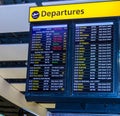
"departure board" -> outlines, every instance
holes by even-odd
[[[113,33],[114,28],[113,26],[113,22],[100,22],[98,23],[87,23],[75,24],[75,29],[74,48],[74,58],[73,65],[74,63],[73,74],[73,91],[74,93],[89,92],[113,92],[113,49],[114,43],[113,45],[114,40],[113,37],[114,31]]]
[[[29,50],[29,58],[28,77],[28,92],[63,92],[65,91],[66,71],[66,57],[67,41],[67,26],[66,24],[62,24],[60,25],[33,25],[31,29],[32,37]]]
[[[28,58],[27,75],[26,88],[26,92],[25,96],[28,101],[47,102],[55,103],[64,102],[73,102],[73,101],[77,103],[89,101],[94,102],[94,97],[99,103],[99,98],[104,101],[104,99],[109,98],[115,98],[118,96],[119,78],[119,35],[119,23],[117,17],[113,18],[98,19],[94,19],[78,20],[80,19],[72,20],[56,21],[36,22],[31,23],[30,28],[31,29],[30,34],[29,51]]]

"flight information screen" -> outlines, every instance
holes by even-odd
[[[113,41],[113,30],[114,30],[113,26],[113,22],[102,22],[98,23],[89,23],[75,24],[75,31],[74,46],[74,50],[73,73],[73,91],[74,93],[87,92],[113,92]]]
[[[118,77],[119,73],[118,69],[119,65],[118,61],[119,59],[119,25],[118,21],[115,17],[114,19],[105,19],[103,20],[99,19],[86,21],[82,20],[59,21],[51,22],[43,22],[31,23],[31,39],[29,45],[29,51],[27,72],[26,93],[26,98],[28,101],[51,102],[62,102],[64,101],[69,102],[73,101],[78,102],[82,101],[82,99],[95,98],[116,98],[118,95]]]
[[[66,51],[67,47],[67,26],[66,24],[62,24],[60,25],[33,25],[32,28],[31,32],[32,34],[32,39],[30,44],[29,53],[29,58],[28,77],[28,92],[59,92],[63,92],[65,91],[66,69],[66,59],[67,55]]]

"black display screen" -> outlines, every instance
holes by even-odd
[[[74,48],[74,60],[73,65],[74,63],[73,76],[73,91],[74,93],[89,92],[113,92],[113,45],[114,47],[113,40],[113,34],[114,29],[113,26],[113,22],[102,22],[98,23],[91,23],[75,24],[75,29]]]
[[[29,57],[28,76],[28,92],[63,92],[65,91],[66,69],[66,58],[67,36],[67,26],[66,24],[62,24],[60,25],[33,25],[31,29],[32,37],[29,50]]]

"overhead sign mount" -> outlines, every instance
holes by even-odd
[[[111,2],[103,2],[93,3],[77,4],[64,5],[54,6],[47,6],[35,7],[31,7],[30,10],[29,21],[32,22],[45,21],[60,20],[75,19],[92,18],[105,17],[109,17],[120,16],[120,1],[115,1]]]

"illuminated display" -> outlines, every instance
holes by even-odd
[[[74,53],[74,60],[73,79],[73,91],[74,93],[87,92],[113,92],[113,22],[102,22],[100,23],[90,23],[76,24],[75,27],[75,36],[74,40],[75,44]]]
[[[31,38],[29,46],[29,56],[27,72],[27,80],[26,93],[26,97],[28,101],[51,102],[60,102],[64,101],[69,102],[73,101],[78,102],[82,101],[82,99],[103,98],[116,98],[118,95],[118,69],[119,47],[119,41],[118,43],[119,32],[118,27],[119,29],[118,20],[115,18],[111,19],[107,19],[101,20],[102,19],[90,20],[74,20],[61,22],[57,21],[53,23],[54,22],[31,23]]]
[[[119,0],[115,1],[117,0],[113,1],[111,1],[97,2],[96,3],[94,2],[88,3],[90,2],[79,4],[73,4],[57,5],[52,5],[33,7],[30,8],[29,21],[32,22],[46,21],[61,20],[66,20],[73,19],[71,20],[77,19],[94,18],[98,18],[102,17],[100,18],[107,17],[113,17],[120,16],[120,6],[119,8],[120,4],[120,2]]]
[[[28,75],[29,79],[28,86],[28,91],[31,92],[52,92],[57,92],[55,91],[63,92],[65,91],[66,67],[66,60],[67,38],[67,25],[63,24],[61,25],[45,25],[39,26],[41,25],[36,25],[32,26],[32,38],[30,48],[29,64]]]

